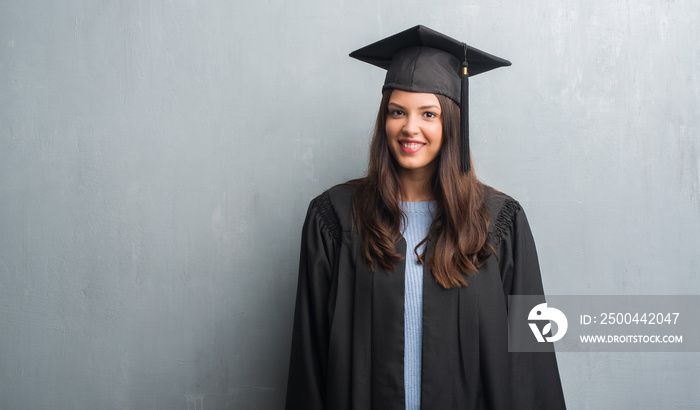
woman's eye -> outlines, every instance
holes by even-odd
[[[399,110],[390,110],[389,113],[392,116],[399,116],[403,115],[403,111]]]
[[[425,115],[425,116],[432,119],[432,118],[436,118],[438,116],[435,113],[431,112],[427,112],[423,114]]]

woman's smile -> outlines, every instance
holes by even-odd
[[[417,153],[417,152],[426,144],[419,141],[403,139],[399,141],[400,145],[403,152],[409,154]]]

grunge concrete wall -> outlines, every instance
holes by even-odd
[[[700,294],[700,8],[695,0],[379,1],[204,1],[0,1],[0,409],[280,409],[284,398],[301,223],[309,200],[327,187],[362,174],[383,78],[382,71],[347,58],[349,51],[416,24],[426,25],[512,61],[514,66],[472,79],[472,146],[481,179],[519,199],[527,210],[539,248],[546,290],[555,294]],[[700,358],[697,354],[566,354],[558,354],[566,396],[571,409],[699,408]]]

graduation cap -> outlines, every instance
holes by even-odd
[[[406,91],[430,93],[443,95],[455,101],[461,108],[461,153],[462,169],[466,175],[469,170],[468,78],[499,67],[512,65],[509,61],[484,52],[422,25],[419,25],[376,42],[352,52],[349,56],[387,70],[384,86],[382,90],[391,89],[398,89]]]

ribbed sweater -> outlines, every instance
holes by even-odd
[[[423,265],[419,264],[414,250],[417,244],[427,236],[430,224],[436,205],[435,201],[425,202],[406,202],[400,201],[399,204],[406,217],[401,229],[402,235],[407,243],[405,276],[404,319],[405,338],[404,355],[404,374],[406,410],[420,410],[421,397],[422,330],[423,282]],[[423,250],[425,243],[418,250],[419,255]]]

